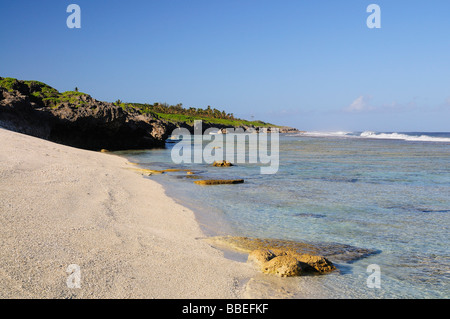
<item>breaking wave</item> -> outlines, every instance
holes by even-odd
[[[288,136],[298,136],[321,137],[334,137],[357,138],[384,139],[411,141],[424,142],[445,142],[450,143],[450,133],[426,133],[416,132],[414,133],[380,132],[367,131],[361,132],[331,131],[332,132],[320,131],[313,131],[297,134],[291,134]]]
[[[379,133],[368,131],[360,133],[360,137],[366,138],[387,139],[392,139],[410,141],[438,142],[450,142],[450,137],[441,136],[447,133],[431,133],[432,135],[427,135],[427,133],[420,133],[416,134],[412,133]]]

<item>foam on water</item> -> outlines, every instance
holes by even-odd
[[[441,142],[450,143],[450,133],[401,133],[393,132],[389,133],[368,131],[360,132],[332,131],[310,131],[312,132],[294,133],[288,136],[298,136],[321,137],[335,137],[358,138],[387,139],[388,140],[399,140],[421,142]]]
[[[450,143],[450,137],[441,137],[426,135],[412,135],[397,133],[378,133],[370,131],[365,131],[360,134],[360,137],[366,138],[387,139],[392,139],[410,141],[434,142],[445,142]]]

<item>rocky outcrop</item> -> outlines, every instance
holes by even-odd
[[[258,267],[262,267],[264,263],[276,257],[276,255],[272,250],[268,249],[255,249],[249,253],[247,261],[254,264],[254,265]]]
[[[85,149],[96,150],[104,149],[110,151],[132,149],[145,149],[157,147],[164,147],[166,140],[176,127],[185,127],[193,134],[195,125],[182,122],[173,123],[160,118],[155,114],[135,107],[131,104],[105,102],[96,100],[89,95],[77,91],[70,91],[62,93],[44,83],[36,81],[25,81],[9,78],[0,78],[0,126],[12,130],[67,145]],[[249,129],[259,132],[264,130],[275,131],[279,128],[271,128],[238,126],[233,129],[240,129],[244,132]],[[202,131],[212,128],[216,128],[226,131],[227,126],[204,122],[202,126]],[[280,132],[287,132],[285,127]]]
[[[295,253],[289,254],[289,252],[286,254],[291,255],[303,264],[308,265],[305,269],[306,272],[322,274],[328,273],[335,270],[336,268],[328,259],[322,256],[311,255],[307,254],[301,254]]]
[[[270,274],[274,274],[283,277],[304,275],[305,274],[323,274],[328,273],[336,269],[334,265],[325,257],[316,255],[304,254],[289,250],[277,249],[256,249],[249,254],[248,258],[248,262],[255,264],[263,273]]]
[[[294,252],[301,255],[305,254],[315,256],[322,256],[337,263],[351,263],[369,256],[380,253],[380,251],[372,249],[362,248],[344,244],[336,243],[324,243],[318,242],[312,243],[278,239],[270,238],[258,238],[235,236],[217,236],[208,238],[208,242],[216,246],[234,250],[249,254],[256,250],[263,249],[268,249],[275,255],[279,254],[279,250],[283,251]]]
[[[49,95],[49,87],[39,82],[27,83],[17,80],[9,89],[0,88],[0,125],[8,129],[67,145],[92,150],[102,150],[143,149],[157,147],[163,147],[168,136],[172,125],[161,120],[133,109],[125,109],[115,104],[96,100],[87,94],[77,93],[62,95],[55,91],[54,95]]]
[[[215,161],[213,162],[213,166],[218,167],[229,167],[234,165],[230,162],[225,160],[220,160],[222,161]]]
[[[279,127],[279,126],[268,127],[256,126],[243,125],[232,127],[228,125],[213,123],[203,122],[201,128],[203,134],[206,130],[217,129],[223,134],[236,133],[290,133],[300,133],[305,131],[300,131],[295,128],[284,126]],[[193,135],[195,131],[195,125],[181,122],[171,124],[177,127],[181,127],[187,129]]]
[[[257,132],[255,133],[296,133],[300,132],[298,129],[286,126],[280,127],[276,126],[278,127],[256,127],[253,129]]]
[[[271,259],[263,264],[262,271],[267,274],[273,274],[281,277],[285,277],[298,276],[302,274],[303,270],[301,263],[297,259],[293,257],[288,255],[278,256]]]

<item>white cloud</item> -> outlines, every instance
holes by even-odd
[[[352,102],[348,107],[344,108],[344,111],[351,112],[357,112],[373,110],[375,108],[370,105],[369,101],[370,101],[372,97],[368,96],[360,96]]]
[[[450,106],[450,95],[446,100],[445,102],[446,106]]]

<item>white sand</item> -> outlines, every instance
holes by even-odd
[[[192,212],[165,195],[162,186],[129,169],[125,159],[112,155],[76,149],[5,130],[0,128],[0,298],[244,298],[246,280],[255,273],[249,265],[224,258],[223,253],[197,238],[204,236]],[[81,272],[81,288],[68,288],[66,281],[69,275],[66,271],[70,264],[79,265]]]

